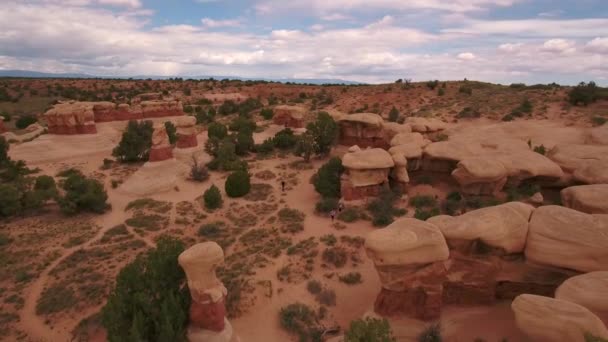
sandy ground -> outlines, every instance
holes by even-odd
[[[99,134],[90,136],[43,136],[31,142],[16,146],[11,151],[11,156],[41,168],[43,173],[51,174],[70,166],[76,166],[88,174],[98,172],[104,158],[110,158],[111,150],[119,138],[121,124],[98,124]],[[24,294],[25,303],[19,314],[18,328],[27,333],[30,341],[68,341],[72,330],[83,317],[67,318],[50,327],[43,317],[36,315],[36,304],[49,278],[49,273],[63,261],[79,249],[88,247],[100,239],[107,230],[125,221],[130,215],[123,210],[127,203],[138,198],[110,187],[111,178],[106,171],[104,181],[113,209],[105,214],[95,217],[94,222],[102,228],[91,239],[71,248],[63,249],[60,257],[45,268],[37,279],[28,286]],[[276,281],[276,271],[284,265],[286,257],[284,253],[270,266],[258,271],[254,279],[273,281],[273,296],[269,298],[260,296],[253,307],[239,317],[230,321],[242,341],[287,341],[293,339],[279,327],[278,314],[280,308],[295,302],[301,302],[316,306],[314,299],[306,290],[306,280],[292,285]],[[490,341],[498,341],[505,336],[510,341],[526,341],[515,326],[512,314],[506,302],[493,307],[477,308],[446,308],[442,318],[445,340],[454,342],[471,341],[478,337]],[[319,197],[309,183],[310,178],[323,161],[313,161],[315,169],[298,171],[299,184],[282,195],[278,179],[265,181],[273,186],[275,195],[287,206],[305,212],[304,231],[295,235],[296,241],[311,237],[319,237],[326,234],[362,236],[374,229],[368,221],[359,221],[349,224],[342,230],[336,230],[329,218],[317,216],[313,208]],[[332,319],[339,325],[346,328],[351,320],[362,317],[373,308],[373,304],[381,286],[371,261],[361,252],[362,262],[356,269],[364,280],[362,284],[351,286],[323,276],[329,271],[316,266],[311,278],[319,280],[337,292],[337,305],[329,309]],[[511,132],[519,136],[533,136],[535,140],[548,144],[563,141],[575,142],[583,138],[579,130],[562,126],[558,128],[543,122],[536,122],[524,129],[517,125],[484,126],[486,132]],[[210,179],[203,183],[194,183],[181,178],[175,179],[175,186],[163,192],[147,196],[156,200],[177,203],[183,201],[195,201],[212,183],[223,189],[225,174],[213,172]],[[409,341],[425,324],[421,322],[403,320],[393,322],[393,328],[402,341]],[[279,166],[297,159],[294,157],[256,161],[254,172],[262,170],[275,170]],[[443,197],[448,190],[448,185],[435,187],[421,186],[412,188],[410,194],[430,194]],[[461,123],[453,128],[455,132],[481,128],[479,124]],[[130,228],[129,232],[149,246],[154,246],[154,241],[149,237],[139,235]],[[256,142],[272,135],[281,128],[272,127],[271,131],[257,134]],[[175,227],[175,204],[171,214],[171,223],[167,229]],[[198,136],[201,150],[206,138],[204,133]],[[211,222],[218,218],[211,213],[203,222]],[[352,270],[347,267],[338,271],[344,273]],[[98,307],[86,311],[87,315],[96,311]],[[234,201],[225,198],[227,207]],[[333,153],[341,153],[345,148],[339,148]],[[0,339],[9,341],[12,337],[4,337]]]

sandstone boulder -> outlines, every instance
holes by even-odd
[[[422,150],[420,146],[415,143],[409,143],[405,144],[394,146],[389,149],[389,153],[395,158],[395,156],[401,156],[407,160],[407,171],[415,171],[419,170],[421,166]]]
[[[282,125],[286,127],[295,128],[301,128],[305,126],[303,121],[306,110],[305,108],[297,106],[280,105],[274,107],[273,110],[274,111],[273,122],[278,125]]]
[[[588,184],[608,184],[608,158],[602,159],[590,160],[584,162],[574,171],[573,176],[574,180],[581,183]]]
[[[469,253],[471,253],[472,243],[478,240],[488,246],[496,248],[508,253],[519,253],[524,251],[528,229],[528,221],[535,207],[519,202],[512,202],[504,204],[480,209],[468,212],[462,215],[447,219],[441,217],[429,219],[430,223],[435,224],[441,231],[450,247]]]
[[[178,141],[177,139],[176,146],[178,148],[189,148],[196,147],[198,144],[196,135],[198,135],[195,128],[196,122],[196,118],[192,116],[179,116],[176,121],[177,135]]]
[[[183,111],[183,106],[181,102],[177,100],[153,100],[149,101],[143,101],[138,105],[141,109],[142,114],[143,118],[151,118],[173,116],[180,116],[185,114]]]
[[[408,144],[417,145],[415,146],[423,147],[429,144],[430,142],[429,140],[424,138],[421,133],[414,132],[412,133],[400,133],[395,135],[390,141],[390,145],[393,146]]]
[[[340,130],[339,137],[339,141],[341,145],[351,146],[356,144],[362,147],[373,147],[388,148],[389,146],[387,134],[383,126],[384,122],[381,116],[373,113],[356,113],[358,114],[353,114],[341,116],[338,120]]]
[[[484,156],[480,157],[474,157],[465,159],[459,162],[452,174],[454,178],[459,184],[462,190],[465,194],[484,195],[488,195],[497,193],[503,188],[507,181],[508,173],[506,168],[501,161],[489,156]]]
[[[570,172],[574,172],[578,169],[587,165],[591,161],[608,160],[608,146],[573,144],[558,144],[546,154],[549,158],[555,162],[565,171]]]
[[[574,186],[561,190],[561,196],[562,202],[564,206],[589,214],[608,214],[608,184],[595,184],[593,185]]]
[[[155,162],[167,160],[173,158],[172,150],[167,133],[164,124],[158,124],[154,126],[154,131],[152,137],[152,145],[149,156],[149,162]]]
[[[384,122],[383,125],[384,130],[387,135],[387,139],[390,141],[395,135],[403,133],[410,133],[411,131],[411,126],[407,124],[401,124],[394,122]]]
[[[407,117],[406,122],[412,127],[412,131],[415,132],[426,133],[440,131],[446,129],[447,126],[446,123],[438,119],[434,118],[412,117]]]
[[[94,120],[95,118],[93,110],[95,102],[82,102],[71,101],[67,102],[60,102],[47,111],[43,116],[47,122],[49,134],[93,134],[97,132]]]
[[[590,130],[590,134],[589,139],[591,144],[606,145],[608,145],[608,125],[601,125],[603,126],[596,127]]]
[[[366,238],[365,246],[367,254],[373,261],[376,266],[393,266],[419,264],[427,264],[439,261],[447,260],[449,256],[449,251],[445,239],[438,227],[432,224],[418,220],[409,218],[406,218],[395,221],[390,225],[383,229],[376,230],[368,234]]]
[[[608,271],[599,271],[584,274],[570,278],[563,283],[557,290],[554,298],[578,304],[588,309],[600,317],[608,317]]]
[[[585,341],[584,334],[589,333],[602,338],[608,338],[608,330],[601,320],[590,311],[582,306],[571,302],[540,296],[524,294],[519,296],[513,301],[511,306],[514,313],[517,325],[520,329],[534,341],[543,342],[555,342],[559,341],[570,342]]]
[[[394,167],[391,171],[391,177],[396,180],[402,183],[409,183],[408,162],[406,158],[401,154],[391,154],[394,162]]]
[[[587,272],[604,270],[608,270],[608,215],[591,215],[560,206],[544,206],[538,208],[532,213],[525,250],[526,259],[537,263]]]
[[[355,151],[345,154],[342,159],[342,163],[348,174],[351,182],[355,187],[360,186],[364,186],[380,184],[387,181],[387,177],[390,170],[394,165],[393,159],[387,151],[378,148]]]

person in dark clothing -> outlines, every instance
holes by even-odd
[[[285,190],[285,182],[283,179],[281,182],[281,186],[283,193]]]
[[[332,222],[334,221],[336,214],[335,208],[334,210],[330,211],[330,215]]]

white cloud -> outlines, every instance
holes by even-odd
[[[538,15],[539,17],[550,18],[557,17],[564,13],[563,12],[563,11],[558,9],[556,10],[548,11],[539,13]]]
[[[604,54],[608,54],[608,38],[602,38],[598,37],[590,41],[586,44],[586,49],[591,52],[595,53]]]
[[[498,50],[504,52],[510,53],[517,52],[522,46],[522,44],[520,43],[507,43],[499,45]]]
[[[472,60],[476,58],[476,57],[473,53],[469,52],[464,52],[457,55],[457,58],[463,60]]]
[[[209,18],[205,18],[201,19],[203,26],[210,28],[214,28],[235,27],[240,27],[242,24],[241,20],[237,19],[216,20]]]
[[[320,31],[324,29],[324,26],[319,24],[315,24],[310,27],[311,30],[316,31]]]
[[[557,36],[566,37],[592,37],[600,35],[608,35],[608,18],[604,19],[583,19],[555,20],[537,19],[482,21],[484,20],[470,20],[464,21],[462,26],[444,29],[441,31],[444,33],[464,35],[476,35],[480,36],[497,35],[513,35],[529,37],[543,37],[548,38]]]
[[[98,3],[103,5],[124,6],[134,8],[138,8],[142,6],[142,3],[138,0],[97,0]]]
[[[327,21],[340,21],[353,19],[350,16],[338,13],[330,13],[332,14],[322,15],[321,18],[322,20]]]
[[[575,48],[574,49],[575,42],[562,39],[552,39],[543,43],[541,49],[544,51],[558,53],[569,53],[574,52]]]

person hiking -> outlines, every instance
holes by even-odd
[[[285,181],[283,180],[281,180],[281,186],[283,193],[285,190]]]
[[[333,223],[334,220],[336,215],[336,211],[335,209],[330,211],[330,216]]]
[[[338,213],[341,213],[344,209],[344,205],[341,201],[338,206]]]

